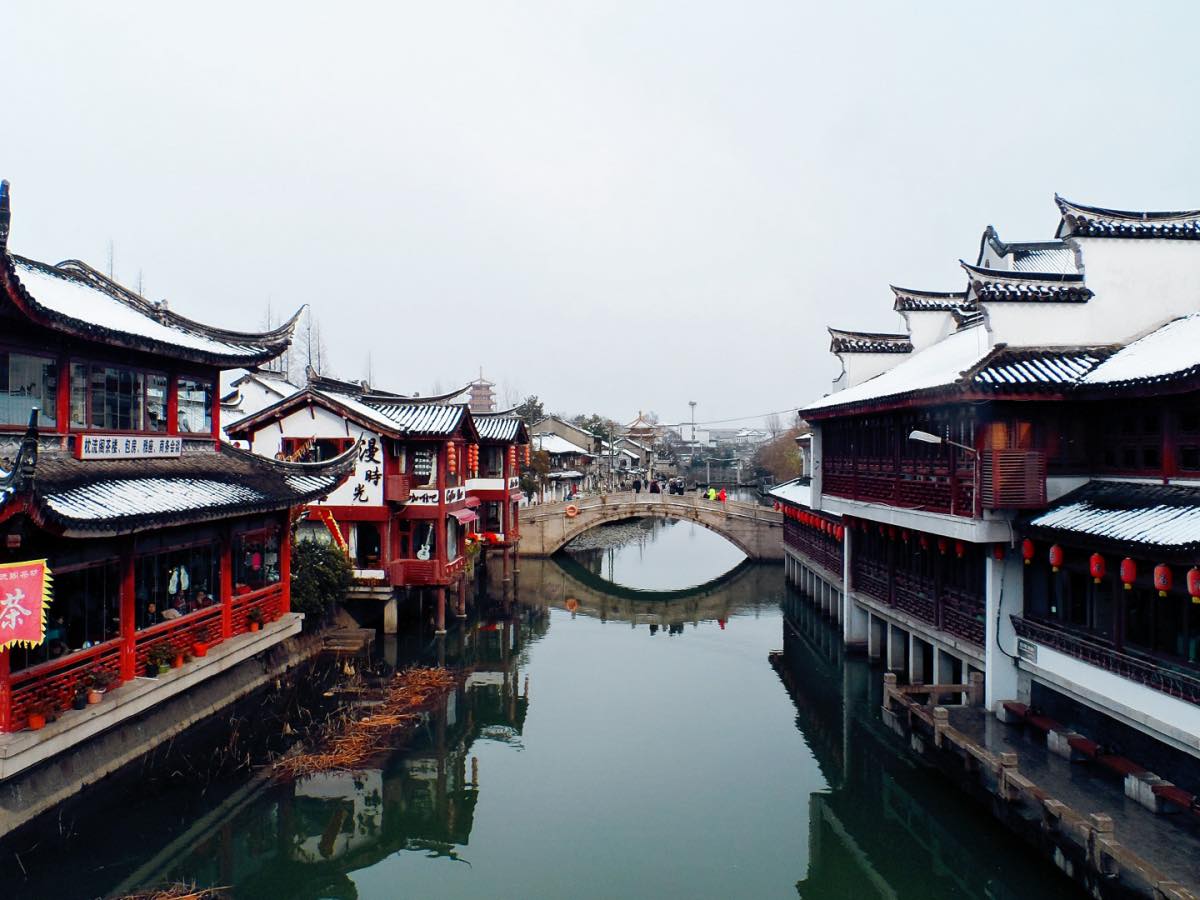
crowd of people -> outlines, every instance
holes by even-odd
[[[632,489],[635,494],[640,494],[644,487],[650,495],[664,493],[684,495],[686,488],[683,478],[672,478],[666,481],[648,478],[643,482],[641,478],[635,478],[632,483]],[[697,486],[700,498],[723,503],[727,502],[727,493],[725,488],[718,489],[710,485],[706,490]]]

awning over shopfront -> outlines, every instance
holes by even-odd
[[[467,524],[476,521],[478,518],[477,514],[472,510],[467,509],[451,511],[449,514],[462,524]]]

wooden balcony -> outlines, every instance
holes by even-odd
[[[968,517],[975,516],[975,466],[973,458],[965,457],[952,466],[916,459],[825,457],[822,468],[822,490],[824,494],[859,501]]]
[[[1188,672],[1181,666],[1139,655],[1135,656],[1118,650],[1104,641],[1083,636],[1060,626],[1013,615],[1011,619],[1016,634],[1020,637],[1048,647],[1121,677],[1193,704],[1200,704],[1200,671]]]
[[[465,556],[461,556],[448,564],[436,559],[427,560],[407,559],[394,560],[387,565],[388,577],[390,584],[397,587],[414,586],[435,586],[448,584],[451,579],[465,567]]]
[[[407,502],[411,493],[412,485],[412,476],[403,474],[385,475],[384,484],[384,498],[386,502],[399,503]]]

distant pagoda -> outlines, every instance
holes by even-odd
[[[468,406],[472,413],[488,413],[496,411],[497,406],[494,388],[495,384],[485,379],[481,367],[479,378],[468,385],[469,395]]]

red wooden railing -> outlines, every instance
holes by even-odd
[[[119,685],[122,640],[116,639],[11,674],[9,684],[9,712],[7,730],[16,731],[28,726],[28,713],[35,707],[44,706],[54,713],[69,709],[85,678],[101,668],[112,676],[114,683],[110,690]],[[214,644],[222,641],[222,606],[218,605],[137,631],[134,637],[135,675],[143,675],[151,652],[156,646],[167,646],[173,654],[189,653],[195,643]],[[248,617],[251,609],[262,609],[263,621],[273,621],[286,612],[284,585],[277,584],[234,596],[232,600],[232,634],[239,634],[250,631]]]
[[[427,560],[405,559],[391,561],[387,567],[390,584],[394,586],[416,586],[445,585],[451,577],[463,569],[465,565],[465,557],[461,556],[448,564],[437,560]]]
[[[892,506],[925,510],[968,517],[975,515],[975,463],[965,454],[954,466],[914,459],[905,459],[827,456],[822,463],[822,493],[860,501],[880,503]]]
[[[842,543],[834,537],[816,529],[785,518],[784,523],[784,543],[800,552],[833,574],[840,577],[842,573]]]
[[[66,656],[13,673],[10,682],[10,703],[9,730],[19,730],[27,726],[29,713],[36,707],[44,707],[54,713],[70,708],[83,679],[92,671],[102,669],[115,679],[119,676],[121,641],[112,640],[87,649],[70,653]]]
[[[1059,651],[1082,661],[1158,691],[1194,704],[1200,704],[1200,671],[1189,672],[1167,663],[1119,651],[1102,642],[1077,635],[1058,626],[1013,615],[1011,619],[1017,635]]]

